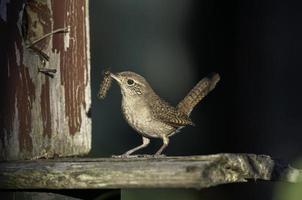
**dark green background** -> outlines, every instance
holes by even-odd
[[[92,87],[93,144],[91,156],[100,157],[123,153],[141,142],[140,136],[128,126],[120,111],[121,97],[119,87],[114,83],[105,100],[99,102],[96,98],[102,70],[108,67],[114,72],[129,70],[136,72],[144,76],[159,95],[174,105],[202,78],[212,71],[220,73],[221,80],[216,89],[201,102],[191,114],[196,126],[183,128],[181,132],[172,137],[169,147],[165,151],[165,155],[180,155],[211,154],[223,152],[267,154],[293,162],[302,156],[302,103],[301,87],[302,23],[301,1],[290,1],[257,0],[249,1],[198,0],[90,0]],[[272,183],[255,183],[226,185],[202,190],[122,190],[123,199],[263,199],[287,200],[291,197],[278,194],[280,188],[286,189],[288,185],[276,186]],[[161,144],[160,140],[153,140],[149,147],[140,153],[154,153]]]

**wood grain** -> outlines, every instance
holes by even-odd
[[[0,54],[0,90],[1,94],[0,103],[0,160],[32,159],[46,157],[80,155],[87,154],[91,147],[91,120],[87,115],[91,105],[90,88],[90,69],[88,1],[56,0],[47,0],[43,1],[35,0],[24,1],[14,0],[7,0],[0,9],[1,18],[0,23],[1,36],[0,41],[1,45]],[[51,76],[44,72],[48,69],[55,73]],[[58,32],[54,30],[68,28],[67,32]]]
[[[281,181],[294,183],[302,181],[302,171],[291,167],[283,162],[273,160],[270,156],[249,154],[217,154],[215,155],[179,157],[171,157],[155,158],[151,157],[133,158],[101,158],[97,159],[87,158],[48,160],[5,162],[0,163],[0,189],[72,189],[105,188],[205,188],[228,183],[254,181],[262,180],[269,181]]]

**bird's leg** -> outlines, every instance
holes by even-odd
[[[129,157],[130,155],[131,154],[138,150],[143,148],[147,146],[150,142],[150,139],[145,137],[142,137],[142,142],[144,142],[140,145],[134,148],[129,150],[120,156],[121,157]]]
[[[154,155],[155,156],[159,156],[166,147],[168,146],[169,142],[169,138],[166,136],[165,136],[161,139],[163,140],[163,144],[160,148]]]

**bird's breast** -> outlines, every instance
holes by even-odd
[[[147,102],[146,102],[142,99],[138,99],[132,100],[130,101],[124,98],[123,97],[122,105],[122,109],[124,116],[126,120],[130,126],[141,134],[147,137],[161,137],[161,135],[168,135],[172,132],[174,128],[158,120],[154,119],[152,115],[152,111]]]

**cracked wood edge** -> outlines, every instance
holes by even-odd
[[[216,155],[154,158],[149,157],[135,158],[82,158],[47,160],[0,162],[0,189],[67,189],[102,188],[201,188],[205,188],[228,183],[242,182],[262,180],[269,181],[279,181],[295,183],[302,181],[302,170],[296,169],[281,161],[274,160],[270,156],[250,154],[214,154]]]

